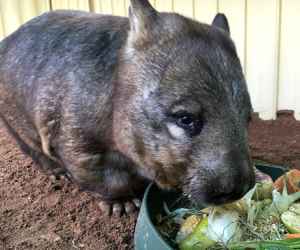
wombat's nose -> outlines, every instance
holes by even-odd
[[[210,197],[213,204],[217,205],[234,201],[239,199],[243,197],[249,190],[253,188],[255,184],[255,180],[254,175],[253,177],[251,173],[248,173],[250,174],[243,177],[242,175],[237,175],[235,179],[236,180],[231,180],[231,182],[226,185],[225,185],[223,189],[218,188],[215,192],[212,192],[211,197]]]
[[[225,153],[223,156],[223,163],[229,170],[224,174],[219,176],[220,183],[215,184],[216,191],[213,195],[213,203],[218,204],[230,202],[237,200],[243,197],[248,191],[254,187],[255,183],[255,179],[254,170],[251,160],[247,154],[243,156],[238,150],[239,149],[235,149]]]
[[[222,193],[215,194],[210,197],[211,199],[211,203],[215,205],[219,205],[225,203],[226,203],[239,199],[240,196],[241,198],[241,194],[236,192],[224,193],[226,192]]]
[[[211,202],[215,205],[219,205],[225,203],[231,202],[237,200],[241,198],[251,189],[250,185],[246,184],[243,188],[238,188],[230,191],[226,190],[225,190],[222,192],[215,193],[210,195]]]

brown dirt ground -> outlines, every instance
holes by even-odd
[[[249,130],[250,150],[251,148],[252,156],[253,158],[265,161],[272,163],[283,165],[287,167],[300,169],[300,122],[295,120],[292,112],[284,111],[278,112],[278,118],[273,121],[263,121],[254,116],[250,125]]]
[[[41,250],[48,249],[132,249],[133,245],[133,235],[136,218],[136,214],[130,217],[114,218],[107,218],[99,211],[96,200],[88,194],[79,191],[75,185],[68,183],[53,183],[35,167],[31,160],[20,152],[15,143],[0,123],[0,249],[37,249]],[[264,121],[254,118],[250,126],[250,147],[254,158],[287,166],[300,167],[300,122],[296,122],[290,113],[281,113],[276,121]]]

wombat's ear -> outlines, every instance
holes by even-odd
[[[153,25],[156,21],[158,14],[156,10],[152,7],[148,0],[131,0],[131,5],[129,8],[130,31],[129,39],[130,38],[132,42],[133,41],[137,41],[139,39],[146,39],[153,28]]]
[[[230,34],[230,30],[228,21],[225,15],[221,13],[218,13],[215,17],[212,23],[212,25],[217,27],[223,30],[229,34]]]

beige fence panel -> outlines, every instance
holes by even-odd
[[[156,4],[157,0],[149,0],[149,2],[150,2],[152,6],[156,7]]]
[[[49,0],[8,0],[10,1],[4,0],[0,0],[0,10],[2,25],[2,33],[5,37],[10,34],[14,31],[22,24],[32,18],[46,11],[50,10]],[[1,31],[1,27],[0,30]]]
[[[22,23],[21,12],[19,6],[19,1],[17,0],[12,0],[8,1],[2,0],[0,2],[0,6],[3,24],[3,28],[5,36],[9,35],[11,33],[17,29]]]
[[[3,16],[1,13],[1,7],[0,10],[0,42],[2,38],[3,39],[5,36],[3,22],[2,20]]]
[[[188,17],[193,18],[194,18],[194,0],[184,0],[186,1],[178,0],[173,0],[173,7],[174,11]]]
[[[173,12],[173,0],[156,0],[156,6],[155,6],[157,10],[164,12]]]
[[[125,4],[127,8],[126,16],[128,16],[128,9],[130,5],[130,0],[125,0],[125,3],[127,4]]]
[[[127,1],[121,0],[112,0],[112,6],[113,12],[111,12],[115,15],[122,16],[127,16],[128,12],[128,8],[129,4],[127,7],[126,2]]]
[[[216,0],[194,0],[194,8],[195,18],[200,21],[206,23],[210,24],[218,11],[218,1]]]
[[[21,16],[21,20],[23,24],[24,23],[29,20],[36,16],[41,14],[42,13],[50,10],[50,4],[49,0],[19,0],[19,8]]]
[[[128,0],[91,0],[91,2],[93,6],[93,11],[104,14],[111,14],[121,16],[128,16],[128,10],[130,3],[130,1]]]
[[[231,37],[235,43],[240,60],[243,67],[244,67],[246,58],[245,57],[245,37],[246,28],[245,30],[246,18],[246,0],[219,0],[219,6],[218,11],[225,14],[229,21]]]
[[[111,14],[113,13],[112,2],[111,0],[92,0],[94,8],[94,11],[98,13],[107,14]]]
[[[247,36],[247,53],[246,72],[247,80],[255,112],[259,112],[260,117],[264,119],[272,119],[276,118],[278,87],[277,85],[278,81],[278,56],[279,34],[279,0],[252,0],[247,2]]]
[[[90,5],[92,13],[93,12],[102,13],[104,14],[102,10],[102,4],[101,2],[103,1],[99,0],[91,0]]]
[[[235,43],[246,77],[254,109],[264,119],[275,119],[277,110],[286,109],[295,110],[295,117],[300,120],[300,76],[299,71],[300,45],[300,34],[298,30],[300,23],[300,0],[149,0],[159,11],[177,12],[189,17],[193,17],[198,20],[210,24],[217,12],[225,13],[229,20],[232,38]],[[8,35],[29,19],[51,9],[75,9],[123,16],[127,16],[130,0],[0,0],[0,39]]]
[[[87,0],[51,0],[51,5],[53,10],[60,9],[68,9],[81,10],[88,11],[90,10],[89,5],[89,1]]]
[[[279,100],[278,109],[294,109],[296,119],[300,120],[300,75],[299,71],[300,67],[299,65],[300,51],[300,34],[299,30],[300,20],[300,0],[284,0],[282,4],[281,42],[280,61],[279,93]]]

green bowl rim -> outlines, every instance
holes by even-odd
[[[144,194],[144,198],[142,202],[142,207],[141,207],[144,212],[144,216],[147,220],[148,222],[149,230],[150,228],[157,238],[155,239],[160,241],[162,246],[165,247],[166,250],[171,249],[169,250],[173,249],[169,244],[158,231],[151,218],[149,208],[147,204],[148,204],[149,197],[149,193],[151,189],[155,188],[155,183],[154,182],[150,183],[146,190]],[[136,246],[136,241],[137,237],[134,237],[135,244]],[[136,231],[135,233],[137,233]]]

